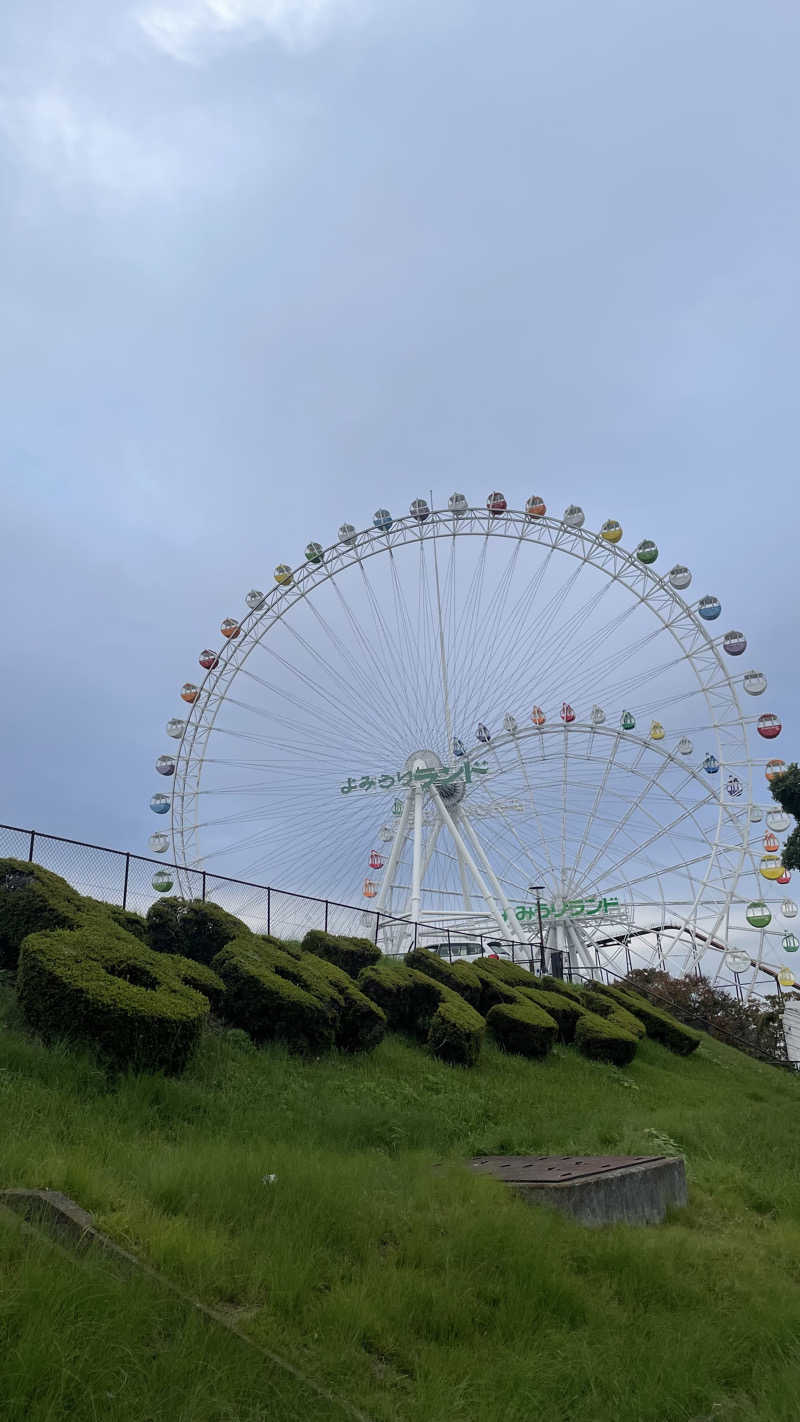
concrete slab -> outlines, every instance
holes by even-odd
[[[613,1223],[652,1224],[663,1222],[668,1206],[685,1206],[688,1202],[685,1162],[682,1157],[646,1156],[627,1157],[617,1156],[592,1157],[485,1156],[471,1159],[469,1166],[475,1173],[486,1174],[503,1181],[530,1203],[549,1204],[591,1228]]]

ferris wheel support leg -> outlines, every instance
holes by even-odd
[[[429,834],[425,849],[424,859],[422,865],[420,885],[422,889],[424,885],[428,869],[435,850],[438,838],[442,828],[442,824],[439,820]]]
[[[725,954],[720,951],[718,957],[718,963],[716,971],[712,979],[712,984],[716,984],[719,978],[725,963]],[[724,941],[727,948],[728,947],[730,927],[730,909],[728,908],[725,913],[725,920]],[[708,936],[712,939],[716,938],[717,928]],[[722,916],[718,920],[719,925]]]
[[[457,861],[462,893],[463,907],[467,912],[471,912],[472,907],[467,874],[467,867],[461,853],[457,847]]]
[[[399,858],[406,840],[411,806],[411,797],[407,796],[398,824],[385,873],[381,886],[376,906],[376,912],[382,912],[387,911],[387,899],[390,898],[393,887],[393,882]]]
[[[505,911],[509,933],[519,941],[526,944],[525,936],[513,913],[502,886],[495,875],[490,862],[477,835],[465,813],[461,810],[459,814],[459,821],[463,828],[482,865],[496,897]]]
[[[458,852],[471,872],[479,891],[487,906],[491,916],[495,921],[501,936],[509,936],[509,923],[504,921],[501,912],[481,874],[453,818],[438,795],[434,795],[432,798],[442,820],[449,831]]]
[[[418,922],[420,915],[422,879],[423,875],[422,854],[422,786],[416,786],[414,791],[413,804],[413,858],[410,909],[410,916],[413,922]]]
[[[754,994],[760,966],[763,960],[765,932],[762,928],[759,933],[759,944],[757,961],[753,966],[753,974],[745,994],[745,1001],[749,1002]]]
[[[594,970],[596,966],[593,962],[589,951],[584,941],[571,921],[566,921],[565,926],[567,943],[574,951],[577,962],[586,968]]]

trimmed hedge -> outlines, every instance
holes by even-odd
[[[248,1032],[257,1043],[279,1039],[295,1050],[306,1051],[328,1050],[334,1043],[334,1015],[331,1005],[289,978],[289,968],[297,970],[297,960],[282,952],[276,945],[249,934],[229,942],[215,957],[212,966],[225,985],[224,1012],[226,1020]]]
[[[100,915],[110,917],[117,927],[137,938],[141,942],[147,943],[147,927],[145,918],[141,915],[125,908],[86,896],[81,898],[82,909],[87,912],[93,910],[97,911]]]
[[[299,940],[294,940],[278,939],[270,935],[256,935],[265,941],[276,945],[285,953],[292,957],[299,959],[303,954],[304,950],[302,944]]]
[[[146,916],[148,942],[154,950],[169,954],[177,954],[208,965],[227,943],[250,934],[249,928],[240,920],[213,902],[168,897],[159,899],[150,906]]]
[[[423,949],[417,949],[408,953],[404,961],[406,966],[422,973],[454,991],[462,997],[474,1008],[479,1009],[481,994],[481,983],[478,975],[468,963],[451,963],[433,952]]]
[[[368,939],[332,935],[319,930],[309,930],[302,941],[302,950],[312,953],[334,965],[348,974],[352,979],[356,979],[364,969],[378,962],[382,956],[380,949]]]
[[[9,858],[0,860],[0,967],[13,969],[17,967],[20,945],[27,934],[50,930],[76,928],[89,917],[85,901],[63,878],[34,864]]]
[[[391,1029],[412,1035],[416,1040],[423,1042],[434,1056],[450,1064],[472,1066],[477,1062],[485,1029],[485,1021],[481,1014],[458,994],[441,982],[404,964],[384,959],[361,972],[358,986],[382,1008]]]
[[[384,1037],[387,1024],[385,1014],[379,1006],[361,991],[345,971],[323,958],[304,953],[299,960],[291,959],[296,965],[296,982],[326,1001],[330,1000],[335,1006],[335,1045],[346,1052],[367,1051],[374,1049]]]
[[[550,975],[545,975],[537,980],[537,985],[546,990],[556,992],[562,995],[567,996],[580,1003],[582,994],[580,988],[565,980],[554,977]]]
[[[506,1051],[532,1058],[543,1058],[550,1052],[558,1034],[557,1024],[544,1008],[531,1000],[520,998],[516,1003],[498,1003],[490,1009],[487,1018],[488,1024],[497,1040]]]
[[[556,1023],[560,1040],[566,1044],[573,1042],[578,1021],[584,1010],[578,1002],[571,998],[552,991],[526,988],[522,995],[544,1010]]]
[[[27,935],[21,946],[17,978],[18,998],[26,1020],[47,1041],[62,1037],[90,1045],[116,1069],[181,1072],[196,1046],[209,1010],[208,999],[182,979],[181,968],[110,924],[88,923],[76,930],[59,929]]]
[[[613,1023],[639,1040],[645,1037],[646,1029],[643,1022],[630,1011],[609,997],[587,988],[582,995],[583,1003],[588,1010]]]
[[[531,972],[506,959],[496,958],[487,955],[476,961],[475,966],[479,966],[494,979],[498,979],[506,985],[512,987],[530,988],[535,979]]]
[[[698,1048],[702,1039],[700,1034],[681,1024],[637,994],[604,984],[598,983],[595,986],[597,990],[631,1013],[643,1023],[648,1037],[659,1042],[677,1055],[688,1056]]]
[[[432,1055],[449,1064],[471,1067],[477,1063],[486,1026],[485,1019],[457,993],[446,987],[438,984],[442,997],[430,1023],[426,1044]]]
[[[589,1011],[584,1013],[577,1022],[574,1041],[577,1048],[584,1055],[592,1059],[607,1062],[621,1067],[629,1064],[636,1054],[638,1043],[637,1037],[626,1031],[611,1020]]]
[[[441,1000],[441,985],[425,975],[409,968],[403,964],[383,958],[381,961],[363,970],[359,976],[358,985],[362,992],[381,1007],[391,1030],[408,1033],[418,1038],[425,1036]]]
[[[494,1005],[510,1005],[519,1001],[519,988],[505,984],[497,974],[486,970],[484,959],[479,959],[471,964],[480,985],[480,993],[479,1010],[486,1017]]]
[[[281,1039],[297,1050],[315,1051],[335,1045],[348,1052],[372,1050],[385,1035],[386,1020],[380,1007],[363,994],[344,971],[316,955],[285,953],[280,941],[252,936],[229,943],[214,960],[214,967],[228,988],[222,1008],[228,1020],[250,1032],[256,1041]]]
[[[225,985],[220,976],[208,966],[178,955],[160,955],[166,959],[181,981],[206,997],[212,1010],[218,1016],[222,1016],[224,1009]]]

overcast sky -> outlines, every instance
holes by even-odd
[[[537,491],[557,510],[577,500],[594,528],[610,515],[625,523],[627,543],[651,535],[724,601],[726,625],[743,628],[771,686],[762,706],[784,715],[783,757],[799,754],[797,563],[799,8],[794,0],[756,5],[739,0],[614,0],[602,5],[551,0],[177,0],[28,0],[4,7],[0,21],[0,132],[4,673],[1,820],[141,851],[155,823],[147,808],[166,719],[181,707],[176,692],[250,586],[268,587],[277,561],[298,562],[309,537],[331,542],[341,521],[365,524],[380,503],[402,513],[415,495],[463,489],[475,503],[501,487],[515,506]]]

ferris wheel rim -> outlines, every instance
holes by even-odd
[[[179,843],[184,867],[190,869],[186,837],[185,809],[187,800],[198,795],[210,736],[233,683],[250,654],[301,599],[349,569],[394,549],[428,542],[466,536],[474,538],[499,537],[563,552],[619,584],[669,632],[693,674],[708,714],[707,735],[713,735],[722,764],[747,767],[747,806],[753,805],[753,761],[746,737],[747,718],[740,701],[737,681],[722,656],[722,639],[717,640],[697,612],[701,599],[689,603],[668,580],[620,544],[609,544],[600,532],[566,526],[562,520],[505,509],[499,514],[474,506],[457,514],[432,508],[422,523],[413,515],[394,520],[390,529],[367,527],[346,544],[339,540],[324,550],[322,563],[302,562],[294,570],[282,565],[292,576],[263,597],[261,604],[237,620],[240,636],[226,640],[216,655],[217,665],[207,671],[186,714],[183,732],[175,752],[175,776],[172,788],[170,828],[176,850]],[[736,810],[724,800],[721,776],[717,801],[717,831],[709,853],[709,866],[713,863],[720,827],[726,821],[737,824]],[[756,874],[756,851],[742,832],[734,888],[749,858]],[[693,908],[683,921],[687,928],[708,884],[707,876],[699,887]],[[714,668],[714,678],[697,670],[702,658]],[[643,738],[632,738],[665,756],[665,751]],[[734,762],[723,744],[737,747],[740,758]],[[609,733],[612,729],[577,724],[586,730]],[[719,933],[722,914],[710,935]],[[728,893],[728,910],[736,895]],[[678,615],[668,616],[669,607]]]
[[[588,565],[620,585],[668,631],[691,668],[705,702],[717,749],[725,760],[721,732],[737,730],[744,762],[748,769],[748,802],[752,799],[751,764],[745,733],[745,719],[732,676],[721,656],[721,650],[695,609],[669,581],[620,544],[609,544],[599,532],[565,526],[561,520],[545,517],[532,519],[519,510],[506,510],[499,516],[475,507],[457,516],[433,509],[423,523],[413,516],[395,520],[388,531],[371,527],[358,532],[352,542],[332,544],[317,564],[307,560],[291,572],[291,580],[277,586],[239,622],[240,635],[226,641],[217,654],[218,664],[207,671],[186,719],[186,725],[177,750],[171,809],[172,842],[180,847],[180,859],[189,866],[185,811],[187,798],[198,794],[209,738],[230,687],[250,655],[299,601],[348,569],[400,547],[456,537],[499,537],[546,547],[573,557],[579,565]],[[710,659],[716,679],[713,683],[697,669],[701,653]],[[712,690],[735,714],[722,720],[712,698]],[[678,615],[669,618],[653,599],[659,594]],[[720,783],[716,844],[725,806]],[[697,903],[708,885],[707,878],[698,889]],[[740,874],[747,855],[743,836]],[[189,838],[196,836],[196,823],[188,829]],[[688,647],[685,639],[690,633],[696,645]],[[709,874],[714,858],[713,848],[709,860]],[[192,770],[195,782],[187,789]],[[728,696],[719,697],[721,686]]]

